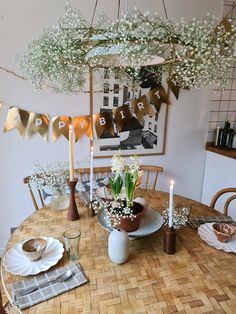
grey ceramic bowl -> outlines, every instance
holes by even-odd
[[[33,238],[31,239],[26,241],[22,246],[22,250],[27,257],[32,261],[38,261],[42,256],[45,250],[47,245],[47,241],[45,239],[41,238]]]

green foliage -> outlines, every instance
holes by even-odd
[[[121,176],[118,176],[114,178],[109,178],[109,183],[111,187],[111,191],[113,196],[115,200],[117,200],[120,194],[123,182]]]

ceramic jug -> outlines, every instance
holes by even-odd
[[[127,261],[129,254],[129,237],[127,232],[123,230],[119,229],[113,229],[113,230],[110,234],[108,240],[108,254],[112,262],[116,263],[117,264],[121,264]]]

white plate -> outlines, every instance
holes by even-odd
[[[213,227],[212,227],[214,223],[205,223],[198,228],[198,233],[202,240],[203,240],[211,246],[215,247],[217,249],[223,250],[226,252],[231,252],[236,253],[236,235],[233,236],[229,242],[225,243],[218,241],[218,240],[213,230]]]
[[[107,189],[104,185],[104,187],[101,187],[97,189],[95,193],[96,193],[96,195],[103,199],[107,199],[110,200],[114,198],[112,194],[111,193],[111,189]],[[125,199],[125,188],[122,187],[120,195],[120,199]]]
[[[26,240],[19,243],[9,250],[3,258],[3,264],[6,270],[7,271],[15,275],[27,276],[28,275],[35,275],[43,271],[47,270],[54,265],[62,258],[64,250],[62,243],[58,240],[51,237],[43,237],[47,242],[47,246],[45,251],[43,255],[40,260],[33,262],[28,259],[25,255],[22,250],[22,245]]]
[[[139,227],[136,231],[130,232],[128,233],[130,238],[132,239],[136,238],[143,237],[150,235],[154,233],[161,228],[161,227],[163,223],[161,215],[156,211],[150,208],[149,208],[146,214],[141,220],[141,222]],[[108,224],[105,218],[105,213],[102,209],[97,215],[97,219],[102,228],[103,228],[111,233],[112,229]]]

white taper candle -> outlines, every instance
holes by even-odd
[[[169,228],[172,228],[173,224],[173,192],[174,182],[175,181],[171,180],[170,187],[169,202]]]
[[[93,198],[93,158],[94,148],[95,147],[91,146],[90,153],[90,202],[92,202]]]
[[[73,181],[74,179],[74,145],[73,128],[71,124],[69,127],[69,169],[70,177],[70,181]]]

